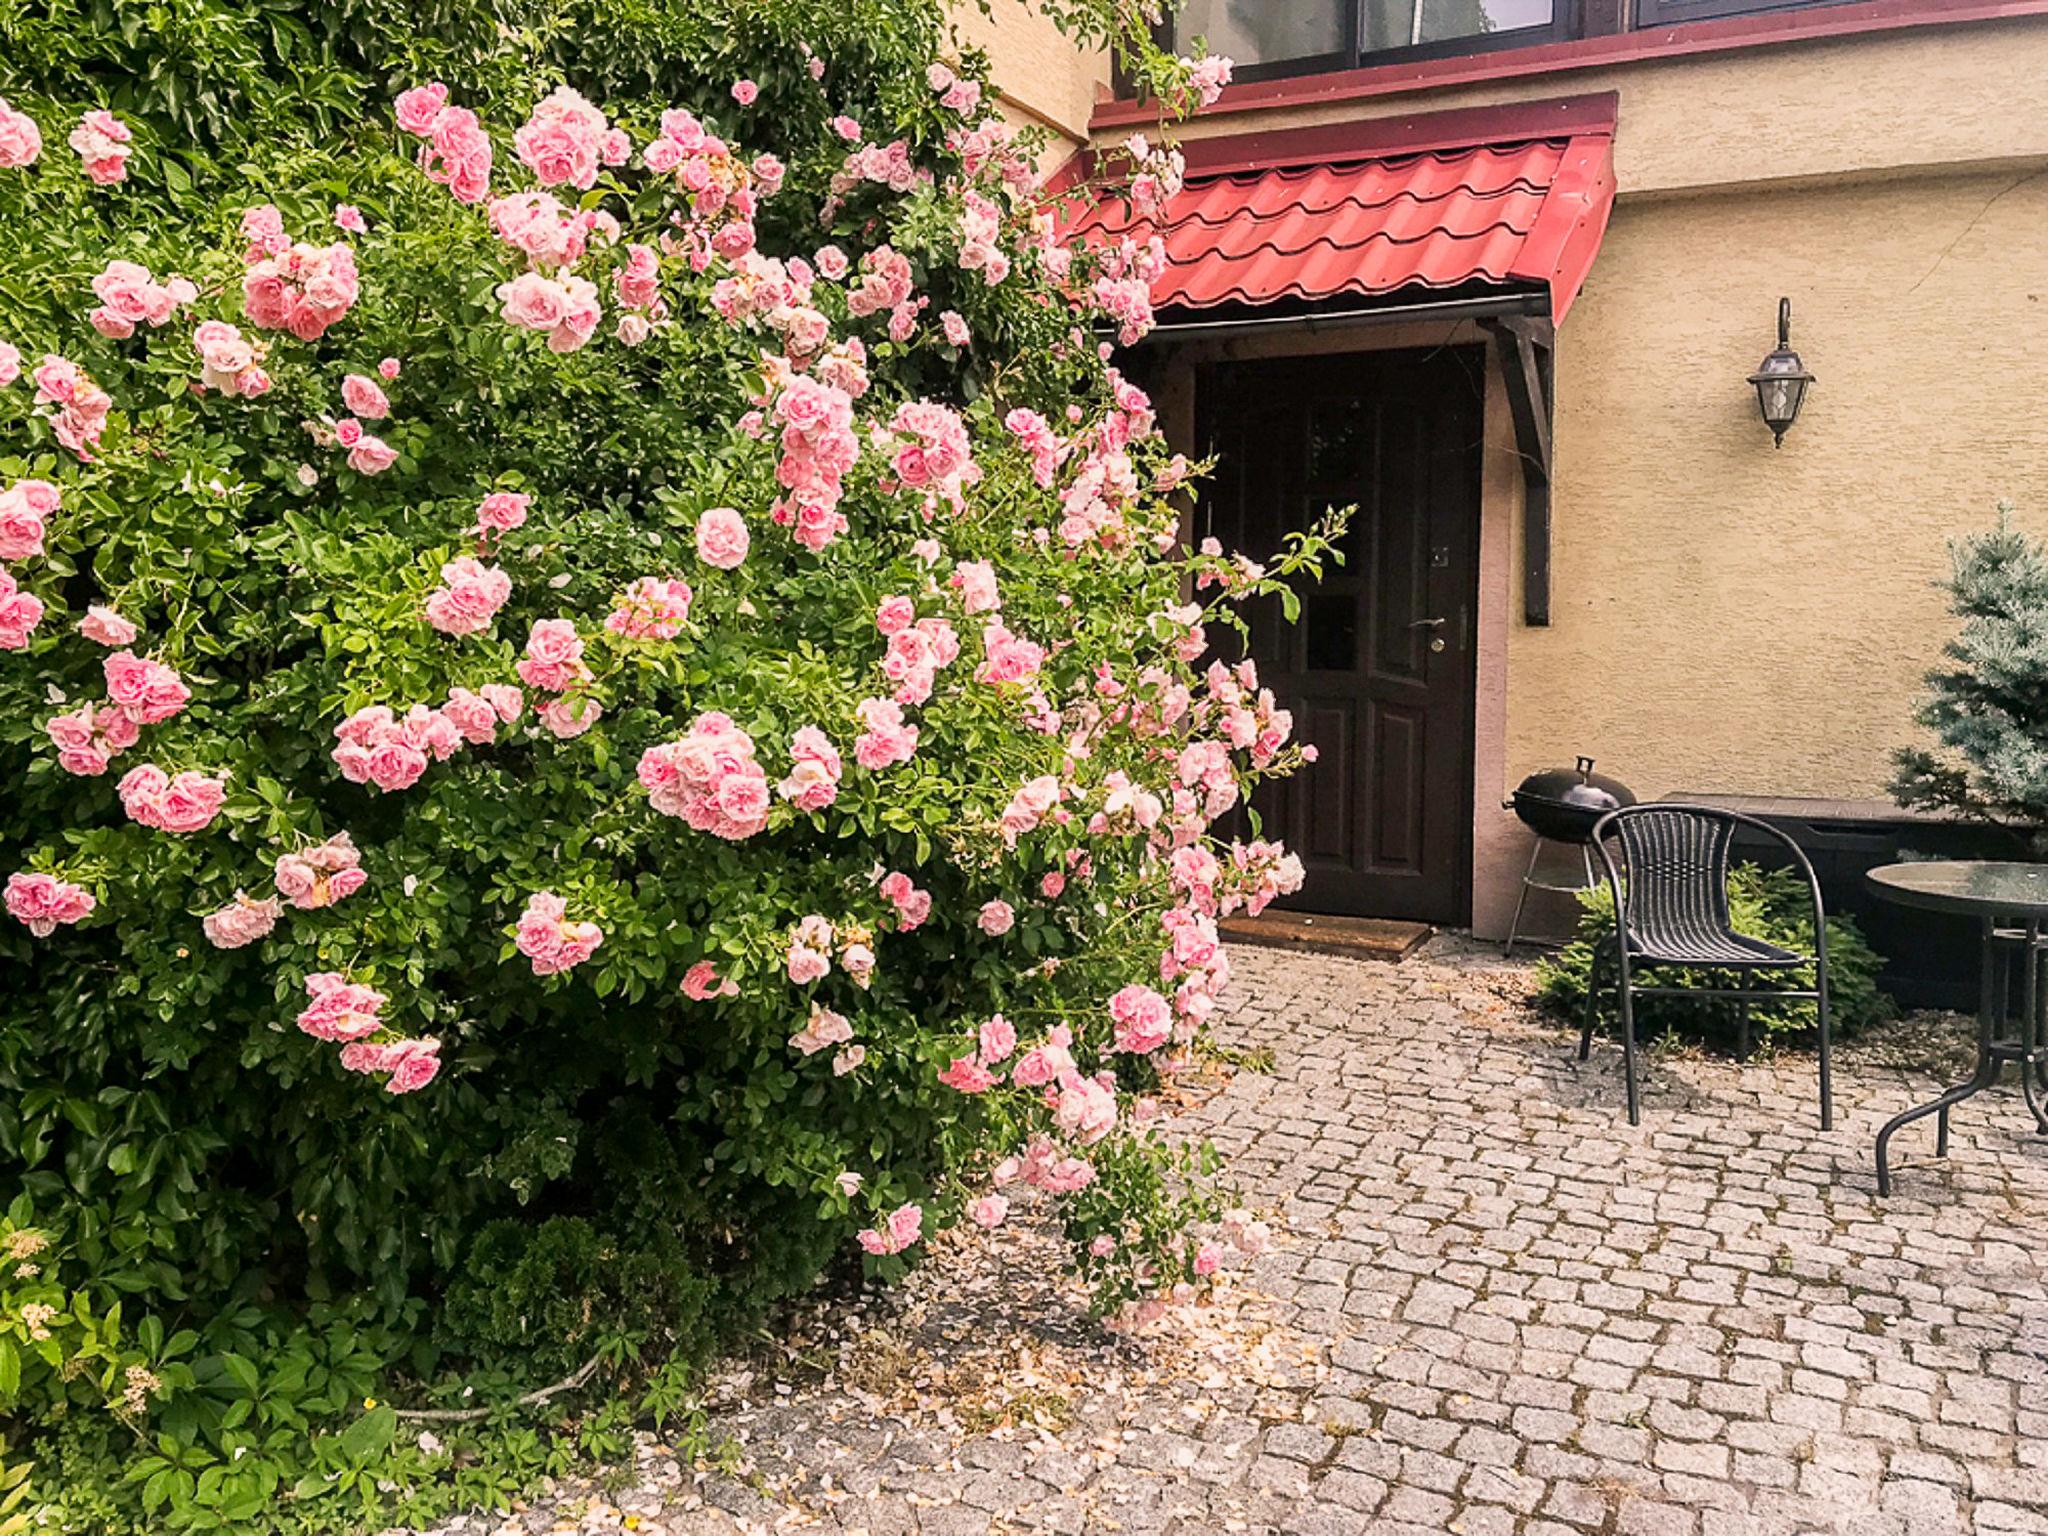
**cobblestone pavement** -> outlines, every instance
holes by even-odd
[[[1948,1160],[1933,1160],[1931,1129],[1905,1133],[1893,1199],[1878,1203],[1868,1155],[1880,1121],[1935,1087],[1880,1046],[1838,1051],[1836,1131],[1818,1133],[1811,1060],[1655,1059],[1640,1130],[1626,1126],[1613,1047],[1578,1066],[1567,1033],[1526,1013],[1526,971],[1442,940],[1402,967],[1242,949],[1220,1039],[1241,1051],[1271,1050],[1272,1070],[1238,1069],[1186,1122],[1215,1140],[1251,1198],[1277,1212],[1283,1240],[1185,1330],[1136,1342],[1091,1332],[1048,1269],[1050,1236],[1027,1222],[988,1241],[952,1243],[899,1295],[845,1319],[838,1351],[810,1372],[771,1366],[739,1380],[716,1422],[739,1458],[720,1473],[686,1467],[651,1443],[624,1490],[564,1489],[522,1515],[443,1529],[707,1531],[813,1528],[874,1536],[1028,1531],[1513,1536],[2048,1536],[2048,1141],[2029,1136],[2013,1088],[1964,1106]]]

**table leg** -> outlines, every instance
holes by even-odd
[[[2048,1135],[2048,1107],[2037,1090],[2036,1078],[2042,1058],[2043,1032],[2040,986],[2040,971],[2044,960],[2042,924],[2037,918],[2029,920],[2024,961],[2026,966],[2024,1011],[2020,1023],[2020,1076],[2024,1102],[2036,1122],[2037,1134]]]
[[[1995,918],[1987,914],[1982,923],[1977,1065],[1971,1077],[1925,1105],[1914,1107],[1892,1118],[1879,1131],[1876,1147],[1878,1193],[1882,1196],[1890,1194],[1888,1143],[1894,1134],[1908,1124],[1932,1114],[1938,1116],[1936,1156],[1947,1155],[1949,1109],[1996,1083],[2001,1062],[1993,1049],[1998,1019],[2005,1000],[2004,969],[1997,951]],[[2027,958],[2032,965],[2031,949]]]

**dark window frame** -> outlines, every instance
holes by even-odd
[[[1554,0],[1551,22],[1490,33],[1478,33],[1386,49],[1360,50],[1365,0],[1353,0],[1346,8],[1346,44],[1343,50],[1291,59],[1237,65],[1232,80],[1247,83],[1373,67],[1378,65],[1449,58],[1572,40],[1582,35],[1584,0]],[[1164,21],[1155,30],[1155,38],[1164,48],[1175,49],[1172,21]],[[1725,3],[1721,0],[1704,0],[1708,3]]]
[[[1744,15],[1803,10],[1844,4],[1846,0],[1635,0],[1634,26],[1639,29]]]

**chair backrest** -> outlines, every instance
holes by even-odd
[[[1604,834],[1621,844],[1627,873],[1622,889],[1627,927],[1639,933],[1707,936],[1729,928],[1728,873],[1735,818],[1712,809],[1686,806],[1652,805],[1618,810],[1603,821]]]

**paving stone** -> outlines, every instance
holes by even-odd
[[[647,1536],[813,1528],[846,1536],[959,1536],[984,1530],[1322,1536],[2048,1536],[2048,1155],[2006,1086],[1957,1115],[1948,1158],[1913,1140],[1890,1201],[1875,1200],[1867,1149],[1884,1119],[1935,1092],[1933,1079],[1900,1068],[1890,1029],[1839,1043],[1834,1133],[1813,1125],[1810,1057],[1647,1053],[1643,1126],[1625,1125],[1613,1046],[1578,1064],[1575,1031],[1532,1016],[1530,969],[1452,935],[1399,966],[1237,947],[1216,1037],[1235,1051],[1270,1053],[1274,1070],[1210,1074],[1172,1127],[1216,1142],[1232,1177],[1275,1227],[1278,1241],[1234,1282],[1287,1361],[1259,1372],[1157,1369],[1174,1345],[1091,1335],[1043,1263],[999,1263],[1009,1288],[958,1286],[915,1345],[942,1366],[963,1341],[1082,1353],[1094,1363],[1057,1423],[973,1429],[896,1402],[886,1418],[833,1377],[771,1391],[781,1364],[712,1415],[712,1434],[733,1436],[750,1469],[741,1477],[647,1452],[617,1493],[571,1477],[529,1505],[534,1530],[596,1534],[582,1504],[632,1513]],[[902,1288],[947,1296],[946,1271],[970,1245],[945,1246]],[[490,1517],[443,1523],[432,1536],[491,1536],[528,1527]],[[1009,1225],[975,1242],[1034,1242],[1023,1201]],[[887,1325],[900,1299],[868,1296],[861,1328]],[[1915,1028],[1965,1039],[1968,1021],[1913,1022]],[[1008,1366],[962,1366],[971,1383]]]

